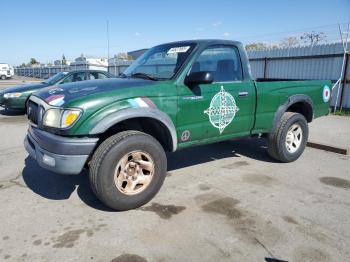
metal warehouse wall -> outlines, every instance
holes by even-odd
[[[108,62],[108,72],[116,76],[117,76],[125,71],[125,69],[134,61],[121,61],[114,58],[110,58]]]
[[[50,77],[60,72],[66,71],[70,71],[70,67],[68,66],[54,66],[50,67],[26,67],[24,68],[20,67],[14,68],[14,71],[16,75],[21,76],[27,76],[32,77],[41,78],[45,79]]]
[[[344,53],[343,47],[341,43],[337,43],[333,44],[328,44],[324,45],[300,47],[280,49],[276,49],[257,51],[251,51],[247,53],[250,61],[252,74],[253,78],[273,78],[296,79],[324,80],[325,79],[330,80],[334,83],[340,78]],[[343,107],[350,108],[350,75],[349,54],[347,54],[347,73],[342,80],[341,86],[341,90],[339,90],[338,105],[339,107],[341,101]],[[333,91],[331,105],[334,106],[338,89],[338,85]]]
[[[94,64],[86,63],[82,63],[80,64],[76,64],[68,66],[58,66],[26,67],[18,67],[14,68],[15,74],[20,76],[24,76],[40,78],[46,79],[60,72],[67,71],[82,70],[86,69],[87,70],[96,70],[107,71],[107,67],[105,66]]]

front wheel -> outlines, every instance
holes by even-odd
[[[306,120],[304,116],[298,113],[288,112],[283,114],[280,120],[277,124],[274,131],[269,134],[268,141],[268,152],[271,157],[282,162],[290,162],[294,161],[299,158],[305,149],[308,138],[308,125]]]
[[[2,75],[1,78],[1,80],[6,80],[6,76],[4,75]]]
[[[159,190],[164,181],[167,169],[167,161],[165,153],[162,147],[156,139],[151,136],[141,132],[135,131],[125,131],[112,136],[104,141],[97,149],[92,158],[90,165],[90,183],[93,190],[97,197],[106,205],[111,208],[119,211],[133,209],[141,206],[145,204],[153,198]]]

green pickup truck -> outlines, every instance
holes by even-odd
[[[103,203],[115,210],[126,210],[139,207],[152,199],[159,190],[165,178],[167,167],[166,153],[193,146],[248,136],[265,136],[268,141],[268,153],[275,159],[282,162],[290,162],[295,160],[303,153],[308,137],[308,123],[315,118],[329,114],[330,81],[282,81],[252,80],[248,58],[242,44],[234,41],[218,40],[195,40],[169,43],[156,46],[150,49],[141,56],[122,74],[116,79],[95,80],[49,87],[31,95],[27,103],[27,113],[30,124],[24,144],[29,154],[42,167],[60,174],[79,174],[85,166],[89,171],[89,177],[93,191]]]

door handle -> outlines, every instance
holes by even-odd
[[[239,97],[244,97],[248,96],[249,93],[246,91],[241,91],[238,93]]]

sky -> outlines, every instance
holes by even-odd
[[[287,36],[297,36],[304,32],[313,31],[322,31],[328,35],[328,42],[340,39],[338,31],[338,22],[346,30],[346,23],[350,22],[350,0],[277,0],[252,0],[248,1],[238,0],[201,0],[177,0],[173,1],[161,0],[131,0],[127,1],[107,0],[57,0],[53,1],[43,0],[18,0],[14,1],[2,1],[0,13],[1,28],[0,41],[0,62],[15,64],[28,63],[32,56],[42,63],[48,63],[61,58],[63,53],[69,61],[74,59],[82,54],[93,57],[107,57],[108,53],[107,42],[107,21],[109,21],[110,56],[122,52],[151,47],[155,45],[171,41],[207,38],[232,39],[245,43],[258,42],[274,43]]]

